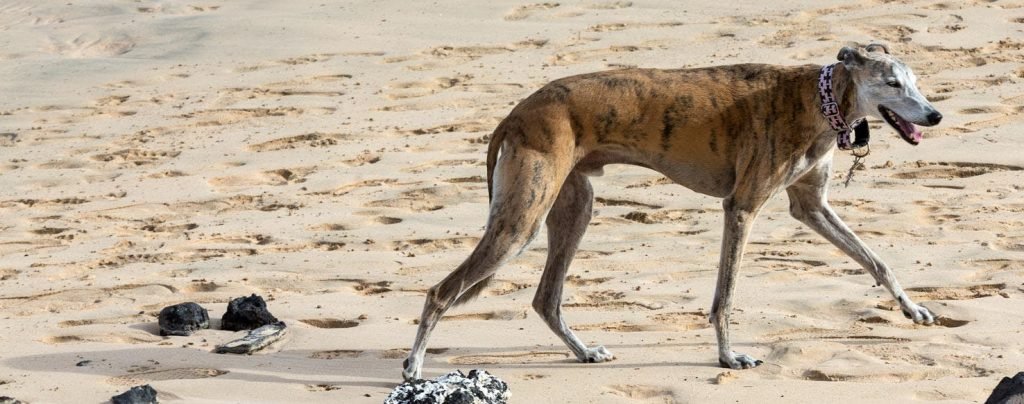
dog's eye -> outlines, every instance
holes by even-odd
[[[890,80],[892,81],[887,81],[887,85],[894,88],[901,88],[901,84],[898,81],[894,80]]]

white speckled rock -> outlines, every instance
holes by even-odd
[[[457,370],[432,380],[426,380],[422,379],[404,383],[396,387],[384,401],[384,404],[506,404],[511,394],[506,383],[483,370],[473,369],[466,375]]]

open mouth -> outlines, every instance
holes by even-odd
[[[879,105],[878,108],[883,119],[891,126],[895,129],[904,140],[912,145],[918,145],[923,137],[922,132],[912,123],[901,117],[891,110],[883,106]]]

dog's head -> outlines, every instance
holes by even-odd
[[[862,48],[843,47],[839,52],[838,57],[850,74],[856,89],[858,102],[863,114],[883,119],[895,129],[905,141],[916,146],[922,138],[922,132],[914,125],[933,126],[939,123],[943,117],[926,98],[921,94],[916,85],[917,78],[908,66],[890,54],[887,46],[880,44],[872,44]]]

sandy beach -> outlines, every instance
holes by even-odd
[[[1024,370],[1024,153],[1024,0],[886,0],[762,2],[591,1],[559,3],[351,1],[8,1],[0,6],[0,264],[0,393],[30,403],[103,402],[134,385],[151,384],[165,403],[379,403],[401,379],[401,364],[412,343],[426,290],[464,260],[482,234],[488,207],[484,162],[489,134],[516,103],[551,80],[579,73],[632,67],[677,68],[753,62],[787,65],[832,63],[843,45],[881,40],[917,73],[921,90],[946,117],[940,126],[924,129],[923,144],[913,148],[881,121],[872,119],[872,154],[847,188],[840,184],[853,158],[837,152],[830,198],[838,213],[894,270],[911,297],[942,317],[936,326],[916,326],[858,264],[789,215],[785,194],[775,197],[757,219],[740,273],[731,330],[735,347],[766,361],[755,370],[731,371],[718,367],[714,329],[708,324],[722,234],[722,203],[672,183],[652,170],[614,165],[593,180],[596,213],[573,263],[565,293],[565,319],[587,344],[604,344],[617,358],[602,364],[579,364],[530,307],[548,250],[544,233],[499,273],[492,287],[474,302],[450,311],[431,339],[423,375],[431,378],[456,369],[484,369],[509,383],[513,403],[657,403],[982,402],[1000,379]],[[214,347],[242,335],[217,329],[229,299],[254,293],[266,297],[270,311],[289,325],[289,337],[264,353],[248,356],[213,354]],[[156,317],[163,306],[195,301],[210,311],[212,327],[187,337],[160,337]]]

